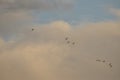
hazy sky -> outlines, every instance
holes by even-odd
[[[0,80],[120,80],[120,23],[120,0],[0,0]],[[97,62],[96,59],[105,60],[105,62]],[[64,38],[68,37],[69,44]],[[113,64],[111,69],[109,63]],[[32,27],[34,29],[32,32]],[[73,45],[73,41],[75,44]]]

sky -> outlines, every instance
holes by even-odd
[[[120,80],[120,62],[119,64],[120,58],[120,0],[0,0],[0,80]],[[111,68],[109,64],[113,64]],[[96,61],[98,59],[102,62]],[[65,39],[67,36],[68,40]],[[105,60],[105,62],[102,61]]]

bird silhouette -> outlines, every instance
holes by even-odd
[[[68,37],[66,37],[65,40],[68,40]]]
[[[100,61],[102,60],[98,59],[95,61],[102,62]]]
[[[101,61],[104,63],[105,63],[105,60]]]
[[[32,31],[34,31],[34,28],[32,28]]]
[[[112,68],[112,64],[110,62],[109,64],[110,68]]]
[[[74,45],[75,43],[76,42],[71,43]]]

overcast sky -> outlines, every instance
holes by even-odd
[[[120,23],[120,0],[0,0],[0,80],[120,80]],[[95,60],[101,59],[101,62]],[[109,64],[113,65],[111,68]],[[68,40],[65,39],[67,36]]]

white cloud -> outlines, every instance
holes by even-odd
[[[117,16],[119,16],[120,18],[120,10],[118,9],[113,9],[112,7],[111,12]]]

